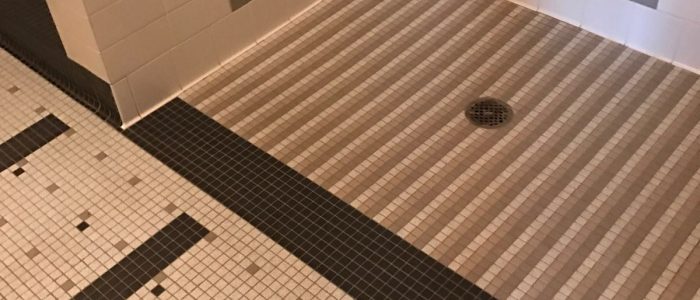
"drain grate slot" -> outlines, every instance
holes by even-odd
[[[475,125],[484,128],[496,128],[505,125],[512,119],[513,111],[511,107],[506,103],[500,100],[492,98],[480,98],[468,106],[465,113],[468,120]]]

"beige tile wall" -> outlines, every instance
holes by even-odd
[[[660,0],[657,9],[653,9],[628,0],[509,0],[539,11],[603,36],[655,57],[672,62],[677,65],[700,74],[700,0]]]
[[[253,0],[235,11],[231,7],[231,0],[47,0],[48,4],[69,57],[112,85],[112,89],[125,126],[139,119],[241,51],[254,44],[307,8],[318,0]]]

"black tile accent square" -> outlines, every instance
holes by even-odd
[[[70,128],[67,125],[51,114],[42,119],[11,138],[0,145],[0,172],[19,162],[27,156],[40,148]]]
[[[0,217],[0,228],[7,224],[8,222],[4,217]]]
[[[353,297],[363,299],[494,299],[484,291],[318,185],[181,100],[175,99],[125,131],[125,135],[148,152],[257,228]]]
[[[20,90],[17,86],[13,86],[7,89],[7,90],[10,94],[14,94]]]
[[[86,222],[84,221],[80,223],[75,227],[80,231],[82,232],[84,231],[91,226]]]
[[[14,171],[13,172],[14,175],[18,177],[26,172],[25,171],[23,168],[19,168]]]
[[[160,285],[156,285],[150,292],[156,296],[160,296],[164,291],[165,293],[165,288]]]
[[[76,295],[72,299],[127,299],[151,280],[205,236],[210,231],[184,212],[142,244]]]

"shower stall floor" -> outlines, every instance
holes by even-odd
[[[700,85],[699,76],[534,11],[501,0],[380,1],[368,0],[346,1],[325,0],[244,52],[180,95],[183,100],[302,174],[418,248],[499,299],[597,298],[662,299],[697,298],[700,272],[700,139]],[[491,97],[511,105],[513,115],[508,123],[496,128],[478,128],[466,118],[465,109],[479,97]]]

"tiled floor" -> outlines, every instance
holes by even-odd
[[[61,132],[54,138],[45,140],[33,151],[0,170],[0,299],[67,299],[95,290],[108,299],[116,299],[117,286],[129,284],[132,298],[147,299],[158,297],[162,299],[332,299],[349,298],[344,292],[251,225],[152,157],[121,134],[17,61],[0,49],[0,138],[3,145],[24,130],[51,114],[71,128]],[[18,143],[10,148],[0,147],[0,162],[5,162],[5,153],[16,153]],[[122,273],[114,273],[119,280],[105,283],[120,265],[127,266]],[[194,230],[203,227],[209,234],[199,237]],[[31,148],[29,142],[42,139],[23,139],[21,145]],[[154,274],[150,266],[163,268]],[[38,133],[47,134],[52,132],[39,129]],[[128,265],[129,259],[139,267]]]
[[[317,6],[225,66],[170,103],[124,132],[115,130],[0,49],[0,243],[0,299],[170,298],[175,299],[418,299],[487,298],[512,299],[700,299],[700,97],[700,77],[548,17],[500,0],[354,0],[323,0]],[[512,106],[515,116],[507,125],[494,129],[477,128],[465,118],[464,108],[479,96],[497,97]]]
[[[379,1],[368,0],[346,1],[326,0],[184,93],[183,99],[364,213],[499,299],[601,298],[612,299],[699,299],[700,255],[700,77],[551,18],[501,0]],[[463,117],[466,106],[480,95],[502,99],[512,106],[516,116],[508,125],[497,129],[478,129]]]

